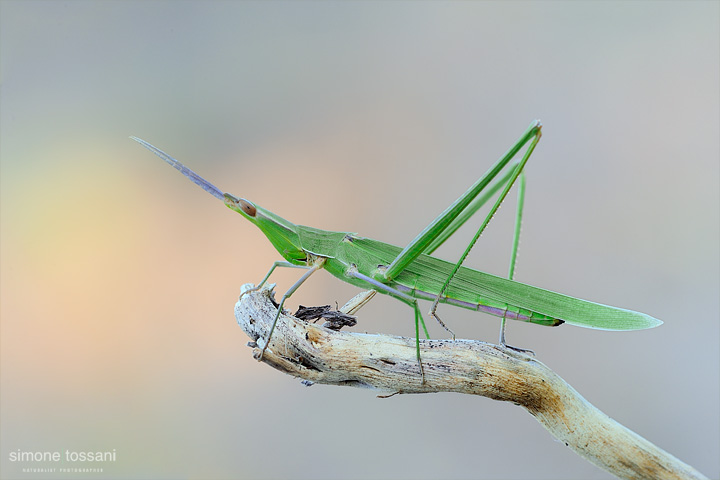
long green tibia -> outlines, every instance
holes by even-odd
[[[492,219],[512,187],[517,178],[523,170],[528,160],[539,140],[541,136],[541,132],[538,128],[533,134],[534,136],[521,161],[514,170],[512,177],[505,187],[488,214],[485,220],[469,244],[443,285],[433,306],[433,313],[438,302],[439,298],[443,296],[449,284],[454,277],[467,256],[484,230]]]
[[[513,280],[514,276],[519,246],[519,241],[521,232],[525,190],[526,184],[526,179],[525,172],[522,170],[518,183],[518,193],[516,211],[516,219],[514,231],[508,277],[509,280]],[[506,317],[504,314],[501,321],[499,340],[501,345],[505,345],[505,335]]]
[[[508,170],[503,177],[488,187],[486,192],[474,199],[450,225],[438,236],[433,240],[423,252],[425,254],[430,255],[449,238],[481,208],[508,182],[514,171],[514,168]]]
[[[411,243],[407,245],[387,268],[376,273],[374,277],[381,281],[386,282],[392,280],[423,252],[434,239],[441,235],[446,228],[468,207],[474,198],[482,192],[510,161],[519,150],[531,139],[538,136],[541,128],[540,122],[535,120],[516,144],[484,175],[459,198],[421,232]]]
[[[520,176],[518,182],[518,192],[516,212],[516,218],[510,262],[508,277],[509,280],[513,280],[514,276],[519,246],[519,241],[521,232],[525,190],[526,186],[526,181],[525,172],[523,171]]]

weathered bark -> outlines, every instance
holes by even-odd
[[[421,340],[420,347],[425,380],[423,383],[416,357],[415,339],[395,336],[337,332],[282,314],[262,361],[283,372],[316,383],[374,388],[389,394],[452,392],[480,395],[521,405],[557,439],[594,464],[621,478],[632,479],[705,479],[702,474],[610,418],[588,402],[561,378],[537,359],[483,342],[467,340]],[[253,340],[262,344],[277,311],[269,290],[245,293],[236,305],[235,312],[238,323]],[[254,356],[259,357],[260,349],[255,347]]]

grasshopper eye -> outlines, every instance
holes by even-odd
[[[255,217],[257,212],[256,207],[250,202],[244,199],[236,197],[229,193],[225,193],[224,198],[225,204],[230,208],[238,212],[238,207],[242,210],[242,214],[243,213],[250,217]]]
[[[237,201],[237,205],[242,209],[244,213],[251,217],[255,217],[256,215],[256,207],[251,203],[244,199],[240,199]]]

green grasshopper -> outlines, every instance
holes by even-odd
[[[329,231],[294,224],[252,202],[223,192],[167,154],[141,139],[131,137],[174,167],[196,184],[256,225],[264,234],[286,261],[276,261],[255,289],[259,289],[277,267],[306,268],[307,272],[283,295],[270,331],[262,346],[260,360],[268,345],[285,301],[317,270],[324,269],[339,279],[359,287],[384,293],[411,306],[415,315],[416,350],[420,373],[424,379],[419,347],[420,325],[429,339],[429,335],[418,305],[418,299],[434,301],[429,314],[449,331],[436,312],[439,302],[502,317],[500,343],[505,347],[505,318],[549,326],[557,326],[564,323],[583,327],[607,330],[636,330],[656,327],[663,322],[646,314],[587,301],[517,282],[512,280],[518,244],[524,193],[524,167],[541,136],[541,123],[535,120],[512,148],[504,155],[474,184],[404,248],[360,236],[354,233]],[[463,262],[519,177],[518,211],[508,279],[464,267]],[[501,191],[481,226],[459,260],[454,264],[430,255],[494,195],[501,187]],[[528,143],[520,161],[511,164],[511,160]],[[506,173],[492,183],[505,169]]]

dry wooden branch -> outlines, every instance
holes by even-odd
[[[316,383],[374,388],[392,394],[448,392],[482,395],[493,399],[512,402],[523,407],[541,423],[554,437],[594,464],[620,478],[633,479],[706,479],[702,474],[610,418],[592,405],[555,373],[536,359],[483,342],[466,340],[421,340],[421,352],[426,382],[422,381],[416,358],[415,339],[395,336],[337,332],[282,314],[262,361],[283,372]],[[254,343],[266,338],[277,309],[268,288],[243,294],[235,309],[237,321]],[[258,357],[260,349],[255,347],[253,356]],[[245,284],[243,292],[253,286]]]

